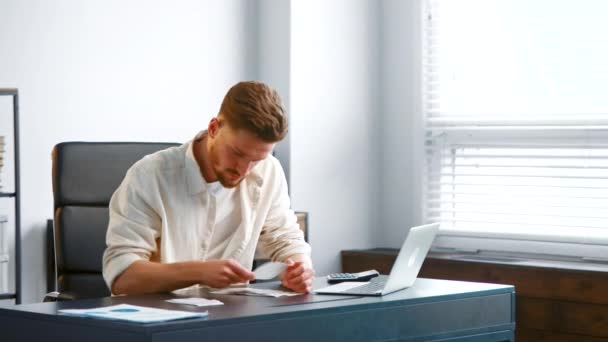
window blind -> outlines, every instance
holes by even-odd
[[[590,258],[608,256],[608,249],[583,249],[581,245],[608,246],[608,62],[608,22],[603,17],[608,11],[608,2],[596,0],[559,1],[495,0],[426,0],[423,7],[423,119],[425,132],[424,215],[426,222],[441,222],[439,244],[445,247],[462,244],[462,237],[470,237],[468,248],[482,249],[490,245],[514,251],[534,252],[534,245],[518,243],[522,241],[537,241],[572,246],[543,252],[550,254],[568,254]],[[510,243],[487,244],[487,239],[502,240]]]

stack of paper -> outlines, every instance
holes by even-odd
[[[118,305],[88,309],[66,309],[58,310],[59,313],[69,315],[107,319],[121,320],[142,323],[146,323],[159,322],[179,319],[208,317],[208,312],[189,312],[173,310],[168,310],[144,307],[126,304],[120,304]]]
[[[232,288],[228,288],[211,291],[211,293],[216,294],[226,294],[239,295],[260,296],[271,297],[294,296],[299,295],[302,293],[291,292],[276,290],[268,289],[264,289],[245,287],[234,287]]]
[[[214,299],[212,300],[204,298],[195,297],[192,297],[188,298],[179,298],[167,300],[166,301],[171,303],[189,305],[198,306],[196,307],[211,306],[224,305],[224,303],[218,300]]]

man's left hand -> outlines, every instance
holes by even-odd
[[[300,293],[309,293],[312,289],[312,285],[315,273],[309,262],[298,260],[288,259],[283,261],[290,266],[282,273],[280,277],[283,286]]]

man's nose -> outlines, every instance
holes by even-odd
[[[247,160],[240,160],[237,165],[237,170],[241,176],[242,176],[246,175],[249,171],[253,163]]]

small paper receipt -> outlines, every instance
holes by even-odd
[[[287,264],[280,262],[267,262],[254,270],[253,272],[258,280],[267,280],[272,279],[280,275],[288,266]]]
[[[212,300],[204,298],[192,297],[190,298],[178,298],[166,300],[166,301],[171,303],[180,304],[191,305],[199,307],[210,306],[224,305],[224,303],[220,301],[215,299]]]
[[[211,293],[216,294],[228,294],[239,295],[258,296],[273,297],[292,296],[301,295],[301,293],[282,291],[278,290],[266,289],[253,288],[245,287],[235,287],[231,288],[227,288],[218,290],[211,291]]]

